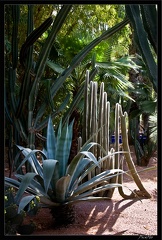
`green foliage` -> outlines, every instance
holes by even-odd
[[[145,63],[150,76],[150,79],[153,85],[155,91],[157,92],[157,68],[156,61],[154,58],[150,44],[151,43],[154,49],[156,53],[157,49],[157,12],[156,5],[126,5],[125,7],[127,16],[130,20],[134,30],[134,38],[137,45]]]
[[[128,56],[120,58],[114,61],[96,62],[95,66],[99,69],[99,75],[101,80],[105,79],[104,80],[108,95],[111,100],[110,101],[112,104],[112,100],[115,99],[115,103],[117,98],[119,102],[118,96],[121,96],[125,98],[130,99],[134,101],[129,95],[130,89],[131,91],[135,88],[134,87],[132,83],[128,81],[128,77],[127,73],[128,73],[130,69],[134,69],[136,72],[140,67],[133,60],[133,56]],[[114,94],[116,95],[112,98],[111,98]]]
[[[21,230],[21,234],[30,234],[34,231],[35,227],[33,224],[23,224],[24,219],[26,215],[26,212],[24,211],[28,211],[28,214],[34,214],[38,211],[35,210],[39,208],[36,207],[37,201],[35,197],[28,205],[28,209],[19,211],[15,200],[16,196],[15,192],[12,187],[5,187],[5,209],[4,207],[5,215],[5,235],[16,235],[16,233],[20,233],[20,228]],[[26,228],[28,230],[25,232]],[[34,203],[35,201],[36,203],[36,204]]]
[[[131,117],[132,117],[130,122],[131,128],[131,133],[134,143],[135,152],[137,159],[137,164],[143,166],[147,166],[149,162],[150,159],[156,151],[157,149],[157,115],[155,110],[155,106],[153,106],[153,111],[151,111],[150,105],[149,107],[150,102],[148,103],[147,104],[147,108],[145,111],[146,113],[148,108],[150,114],[148,124],[148,129],[146,129],[143,135],[142,139],[140,139],[138,130],[137,132],[136,130],[137,122],[137,112],[135,117],[134,118],[132,113]],[[138,110],[138,114],[140,115],[141,114],[140,110]],[[144,136],[147,139],[143,140]],[[152,102],[151,105],[152,107]],[[135,110],[134,113],[135,115]]]
[[[124,5],[110,5],[94,4],[88,5],[90,4],[83,5],[74,5],[73,8],[72,13],[69,17],[69,21],[64,28],[64,32],[62,30],[58,36],[58,41],[60,42],[61,48],[64,54],[69,61],[84,47],[90,42],[97,37],[107,30],[114,26],[118,23],[123,20],[125,16],[125,12]],[[112,39],[114,44],[114,50],[116,49],[120,57],[124,54],[128,54],[130,41],[129,36],[130,28],[128,24],[127,26],[120,30],[119,34],[115,33],[114,36],[110,38],[106,41],[100,43],[88,54],[87,58],[91,58],[91,57],[95,52],[97,61],[101,61],[105,51]],[[123,41],[120,41],[120,46],[123,46],[123,48],[119,49],[119,38],[121,38],[121,34],[123,37]]]
[[[95,52],[98,63],[101,58],[107,46],[108,49],[113,41],[114,45],[108,59],[115,59],[128,52],[130,41],[129,36],[130,32],[129,21],[125,16],[124,5],[50,5],[46,5],[18,5],[6,7],[6,16],[10,17],[6,22],[5,26],[6,32],[6,73],[5,92],[5,109],[7,117],[11,126],[11,142],[21,143],[22,142],[30,148],[26,150],[19,146],[22,152],[26,151],[31,154],[27,162],[31,168],[27,170],[38,173],[34,164],[37,160],[33,160],[32,151],[35,147],[36,141],[36,136],[44,130],[48,123],[48,115],[51,114],[51,118],[59,118],[64,112],[63,125],[66,125],[69,118],[74,109],[76,109],[83,95],[83,85],[80,84],[84,78],[85,70],[89,65],[91,69],[91,77],[93,78],[96,72],[96,68],[92,59],[92,64],[88,61]],[[123,75],[119,71],[122,62],[118,61],[115,70],[112,65],[108,66],[111,71],[109,78],[116,74],[116,80],[120,89],[121,87],[123,96],[128,96],[126,82]],[[25,69],[19,64],[18,57],[23,44],[27,44],[28,48],[25,65]],[[52,25],[44,32],[42,28],[47,18],[52,14],[54,20]],[[27,179],[31,182],[35,175],[29,174]],[[45,192],[48,190],[50,180],[45,183]],[[66,166],[65,169],[61,169],[59,173],[64,177]],[[50,168],[50,162],[46,161],[45,168]],[[41,166],[36,165],[40,175],[42,170]],[[38,29],[41,29],[42,35],[37,35]],[[57,162],[55,162],[55,169],[57,169]],[[8,23],[11,18],[11,24]],[[82,61],[86,62],[85,66]],[[45,15],[41,14],[45,11]],[[64,157],[60,156],[66,161]]]
[[[70,115],[79,103],[83,93],[83,87],[74,86],[75,95],[72,98],[70,93],[71,89],[63,86],[67,80],[67,84],[71,81],[76,82],[78,77],[74,72],[81,62],[86,59],[95,46],[113,35],[127,24],[128,20],[124,20],[115,25],[112,24],[113,27],[107,30],[106,28],[99,32],[101,36],[95,39],[89,38],[81,45],[73,59],[60,55],[62,50],[58,45],[62,45],[59,36],[63,36],[66,31],[65,22],[67,16],[74,18],[77,7],[69,5],[54,5],[45,7],[45,5],[31,5],[25,6],[16,5],[14,6],[6,7],[5,12],[9,14],[13,12],[11,16],[12,21],[10,25],[7,18],[5,29],[7,38],[11,45],[11,52],[6,52],[7,56],[6,61],[6,76],[9,76],[5,83],[5,112],[10,125],[11,132],[10,143],[24,144],[33,150],[38,141],[37,137],[42,135],[42,132],[47,125],[49,113],[53,119],[66,111],[63,123],[65,123]],[[56,55],[57,63],[59,57],[63,63],[67,58],[66,66],[60,68],[54,63],[52,63],[47,57]],[[48,28],[44,28],[48,20],[49,13],[54,13],[54,18],[53,25]],[[25,58],[25,69],[19,64],[18,57],[22,53]],[[42,17],[42,21],[38,21],[38,18],[45,9],[49,9],[47,15]],[[92,66],[92,78],[96,69]],[[36,42],[38,30],[42,30],[38,33],[40,38]],[[27,164],[27,171],[31,171],[30,165]],[[62,89],[66,90],[67,96],[64,95]],[[92,14],[87,13],[88,19]],[[21,36],[21,29],[24,34]],[[22,47],[27,45],[27,48]],[[12,154],[15,155],[15,150]],[[17,37],[19,35],[19,42]],[[7,49],[8,44],[5,45]],[[70,101],[70,108],[68,105]],[[13,31],[13,34],[9,33]],[[81,75],[85,73],[83,71]],[[27,38],[25,39],[26,34]],[[69,65],[70,60],[71,64]]]
[[[142,57],[137,54],[135,60],[136,64],[140,66],[139,71],[138,73],[132,72],[131,70],[130,77],[130,78],[134,87],[134,89],[130,89],[129,92],[131,96],[135,101],[134,105],[133,103],[132,103],[129,109],[129,127],[131,144],[133,144],[135,148],[135,151],[137,159],[137,164],[140,164],[147,165],[151,155],[149,154],[148,153],[148,148],[153,155],[153,153],[156,147],[156,145],[152,144],[151,146],[151,142],[149,130],[149,124],[148,122],[149,116],[156,112],[157,106],[157,95],[153,88],[152,84],[149,78],[149,76],[145,63],[142,58]],[[147,139],[144,143],[139,138],[139,132],[141,131],[141,127],[142,127],[144,131],[144,136],[148,138]],[[141,163],[142,158],[144,161],[144,156],[147,163]],[[154,148],[151,150],[152,146]],[[156,138],[157,140],[157,135]]]
[[[49,25],[47,21],[50,20],[51,25],[51,17],[47,20],[37,28],[33,31],[34,5],[29,5],[27,9],[25,7],[23,11],[27,10],[27,37],[26,41],[22,45],[22,47],[18,49],[18,37],[17,39],[19,22],[22,18],[20,12],[22,9],[19,5],[11,6],[13,24],[11,25],[13,29],[12,40],[12,61],[6,62],[6,69],[8,76],[8,80],[5,85],[5,91],[10,90],[6,95],[5,107],[8,118],[13,120],[15,128],[12,130],[15,131],[14,135],[18,135],[18,138],[13,140],[19,143],[19,139],[25,143],[32,148],[34,148],[35,138],[35,131],[32,131],[34,125],[35,127],[38,126],[44,114],[50,110],[43,105],[44,102],[49,103],[53,110],[54,106],[52,105],[53,97],[51,101],[50,88],[49,81],[46,80],[47,84],[45,85],[44,82],[40,82],[43,75],[46,64],[47,59],[53,42],[67,15],[70,10],[70,5],[62,7],[59,12],[44,44],[37,57],[37,62],[34,68],[33,54],[34,44],[38,37],[38,33],[42,33],[46,30]],[[49,97],[43,97],[39,91],[43,85],[46,86]],[[68,95],[63,102],[59,107],[56,114],[56,109],[52,116],[56,116],[58,112],[62,110],[63,107],[67,101]],[[20,52],[20,60],[25,60],[25,70],[20,66],[18,60],[18,52]],[[40,104],[42,107],[40,108]],[[35,122],[33,121],[35,118]]]

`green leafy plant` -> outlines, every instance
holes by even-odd
[[[124,174],[123,170],[119,169],[114,169],[106,170],[85,182],[81,182],[96,166],[100,167],[100,164],[110,156],[119,153],[111,153],[107,154],[103,148],[99,144],[92,142],[86,143],[68,165],[68,161],[72,139],[72,131],[73,121],[69,124],[62,125],[62,121],[61,120],[56,137],[51,117],[50,117],[48,122],[46,148],[42,150],[33,150],[19,146],[17,146],[25,157],[17,170],[22,167],[27,160],[29,162],[34,172],[29,172],[23,175],[19,174],[14,175],[19,179],[17,180],[5,177],[5,183],[18,188],[17,197],[16,199],[19,204],[19,211],[25,208],[29,201],[29,196],[30,200],[37,195],[40,199],[40,206],[51,208],[51,212],[58,224],[63,222],[67,223],[74,220],[73,204],[78,201],[93,200],[98,200],[99,197],[92,196],[96,193],[109,189],[121,186],[122,185],[117,183],[109,184],[108,182],[111,178],[119,174]],[[104,152],[105,156],[97,160],[95,156],[88,150],[96,144]],[[42,163],[37,160],[36,153],[39,153],[42,157]],[[31,194],[28,196],[23,197],[24,192]],[[61,210],[64,216],[59,214]],[[100,187],[102,183],[106,183]],[[100,199],[108,199],[104,197]]]
[[[144,134],[143,135],[141,140],[138,133],[138,136],[136,136],[136,130],[135,126],[137,126],[137,119],[135,116],[131,121],[131,132],[134,143],[135,152],[137,159],[137,164],[141,166],[147,166],[149,163],[150,158],[151,158],[156,151],[157,149],[157,115],[155,110],[155,114],[153,114],[149,116],[148,127],[147,132]],[[149,108],[149,104],[147,104],[147,108]],[[144,137],[146,138],[144,142]]]
[[[28,214],[34,214],[37,212],[38,208],[38,202],[37,198],[34,198],[27,206],[25,211],[23,210],[18,210],[18,206],[17,206],[15,198],[16,198],[16,193],[13,187],[7,186],[5,188],[5,206],[4,210],[5,218],[5,235],[16,235],[17,233],[20,234],[30,234],[34,231],[36,227],[34,223],[27,224],[23,224],[24,219],[26,215],[27,210],[28,208]]]
[[[157,56],[157,27],[158,23],[157,14],[157,9],[155,4],[147,5],[142,5],[134,4],[136,5],[131,4],[133,5],[125,5],[126,14],[127,16],[130,20],[134,30],[134,39],[136,43],[144,61],[146,65],[148,73],[149,73],[150,79],[153,85],[155,92],[157,92],[157,65],[154,56]],[[153,53],[154,50],[154,55]]]
[[[136,71],[141,67],[133,61],[134,56],[126,56],[119,59],[113,61],[97,62],[95,64],[99,72],[100,79],[105,82],[105,88],[107,89],[108,97],[112,98],[113,100],[110,99],[111,102],[115,101],[115,103],[119,101],[121,97],[125,97],[126,99],[130,99],[133,101],[135,100],[131,98],[129,94],[129,91],[134,89],[134,88],[133,84],[129,81],[128,82],[128,77],[127,75],[130,69],[132,69]]]
[[[27,37],[21,48],[19,50],[18,39],[18,28],[21,18],[22,18],[20,5],[13,5],[6,11],[11,14],[11,17],[13,22],[12,29],[13,33],[11,39],[11,54],[6,59],[6,65],[5,72],[6,70],[5,89],[5,110],[8,127],[10,133],[9,137],[11,156],[15,156],[16,152],[13,147],[13,143],[20,144],[20,145],[24,144],[29,148],[34,149],[37,138],[41,135],[48,122],[49,110],[53,119],[67,107],[70,98],[70,94],[68,91],[63,101],[62,100],[57,108],[53,105],[54,98],[62,87],[65,81],[72,73],[77,66],[84,60],[94,47],[104,40],[106,40],[129,23],[129,19],[125,19],[103,33],[98,37],[84,47],[80,52],[76,54],[67,68],[61,70],[57,76],[57,78],[47,79],[44,74],[47,66],[57,69],[55,65],[50,63],[48,58],[50,54],[53,45],[56,41],[57,35],[62,28],[64,23],[72,8],[72,5],[61,5],[52,25],[52,18],[50,17],[45,20],[38,28],[34,29],[34,24],[33,20],[34,14],[34,5],[28,5],[26,9],[27,11],[27,20],[26,24],[27,30]],[[47,37],[43,42],[42,48],[37,52],[37,56],[35,56],[35,44],[41,34],[47,30],[48,27],[48,33]],[[72,104],[68,109],[67,115],[75,108],[82,96],[83,89],[81,86]],[[41,94],[40,89],[46,87],[46,94]],[[23,64],[24,62],[24,69],[19,63],[19,54]],[[31,171],[30,167],[27,163],[27,171]],[[12,157],[9,158],[12,164]]]

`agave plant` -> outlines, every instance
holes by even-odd
[[[97,167],[99,167],[102,162],[108,158],[111,154],[107,155],[106,151],[97,143],[91,142],[84,144],[80,150],[70,163],[68,162],[72,140],[72,134],[73,120],[69,125],[67,124],[63,125],[61,120],[58,128],[57,135],[55,133],[51,117],[49,117],[47,131],[46,148],[42,150],[33,150],[19,146],[20,151],[24,156],[24,158],[17,170],[21,168],[27,160],[29,162],[34,172],[28,172],[25,174],[15,174],[15,176],[18,180],[5,177],[5,184],[18,188],[16,199],[16,202],[19,206],[18,210],[19,212],[29,205],[32,199],[36,196],[38,196],[40,200],[40,206],[50,208],[53,216],[58,224],[73,222],[74,218],[73,204],[79,201],[106,199],[105,197],[95,197],[94,194],[113,188],[122,186],[121,184],[115,183],[109,183],[109,180],[116,175],[125,173],[120,169],[116,169],[106,170],[87,181],[82,181],[87,175]],[[95,145],[98,145],[104,154],[104,157],[98,159],[88,150]],[[42,161],[38,161],[36,154],[39,153],[42,157]],[[31,195],[24,196],[25,192]]]

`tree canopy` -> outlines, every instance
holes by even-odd
[[[5,5],[5,54],[6,66],[5,64],[6,76],[6,88],[10,88],[10,91],[6,92],[6,97],[9,110],[11,111],[9,101],[13,101],[13,109],[16,108],[16,100],[20,103],[22,99],[24,107],[26,104],[25,115],[29,109],[33,111],[31,115],[37,115],[36,119],[43,118],[51,112],[60,117],[57,113],[57,108],[62,116],[63,110],[67,110],[80,90],[85,77],[86,70],[89,69],[92,71],[91,77],[98,81],[106,81],[111,100],[119,100],[117,96],[129,97],[129,90],[133,85],[128,82],[128,72],[130,68],[137,69],[132,60],[132,56],[129,56],[130,47],[133,39],[132,35],[137,29],[132,27],[130,19],[134,19],[131,14],[128,20],[129,10],[126,11],[126,6],[121,4],[76,4],[72,5],[50,4],[43,4],[29,5],[21,4],[19,5]],[[23,48],[23,56],[27,55],[27,65],[29,69],[25,73],[20,61],[21,51]],[[45,116],[38,112],[45,110]],[[21,105],[19,103],[18,107],[20,113],[21,109]],[[28,45],[28,50],[25,49],[24,44]],[[31,70],[35,71],[31,78]],[[39,31],[40,27],[45,29]],[[52,15],[53,23],[50,20]],[[33,40],[30,34],[35,37]],[[16,118],[20,115],[16,114]],[[32,121],[28,121],[32,125]],[[63,93],[66,92],[67,96]]]

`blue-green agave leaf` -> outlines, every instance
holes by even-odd
[[[15,197],[16,204],[17,202],[18,204],[20,200],[25,191],[30,184],[33,179],[37,174],[35,173],[28,172],[30,173],[26,173],[22,178],[22,181],[19,188],[17,193]]]
[[[66,174],[68,174],[73,178],[74,173],[77,166],[80,160],[83,159],[83,155],[80,151],[72,160],[67,169]],[[83,147],[81,149],[82,152],[88,151],[92,146],[97,145],[98,145],[97,143],[93,142],[83,145]]]
[[[50,159],[56,159],[56,140],[55,133],[51,117],[49,117],[49,119],[47,129],[47,150],[46,148],[47,152],[47,158]]]
[[[24,165],[26,161],[30,161],[29,162],[33,168],[35,172],[36,173],[40,175],[42,178],[43,174],[42,176],[42,169],[43,171],[42,167],[37,158],[35,155],[35,153],[39,152],[45,159],[46,157],[46,155],[40,150],[33,150],[26,148],[24,148],[20,146],[17,147],[21,150],[25,157],[17,169],[17,171]]]
[[[61,136],[58,138],[57,136],[57,144],[56,155],[56,159],[58,159],[59,163],[59,171],[60,177],[64,176],[66,172],[68,161],[70,153],[71,146],[72,140],[73,125],[74,121],[72,121],[68,127],[68,122],[66,123],[61,132]]]
[[[45,191],[47,194],[48,189],[50,185],[51,180],[55,169],[56,163],[59,161],[52,159],[48,159],[44,161],[43,164],[43,175],[44,183]]]
[[[59,141],[60,137],[61,139],[62,127],[62,117],[59,123],[59,126],[57,132],[57,141]],[[58,146],[58,143],[57,144]],[[56,149],[56,151],[57,151],[57,150]]]
[[[19,166],[17,170],[18,171],[27,160],[28,160],[35,172],[37,172],[37,171],[34,165],[32,158],[29,156],[28,155],[33,151],[29,148],[25,148],[21,146],[17,145],[16,146],[18,147],[25,157],[25,158],[21,164]],[[20,154],[18,153],[16,157],[15,158],[15,163],[16,163],[18,158]]]
[[[35,198],[35,195],[31,195],[29,196],[23,197],[19,204],[18,211],[19,214],[21,211],[22,210],[27,206],[30,202],[31,201]]]
[[[51,187],[54,193],[56,192],[56,183],[60,177],[59,172],[59,162],[57,162],[55,166],[54,172],[51,180]]]
[[[74,189],[76,185],[77,184],[78,184],[78,181],[77,180],[80,175],[84,172],[86,168],[92,161],[92,160],[88,158],[84,158],[80,160],[76,168],[73,176],[70,183],[69,190],[70,192],[72,188]],[[74,183],[75,185],[73,185]]]
[[[104,182],[109,180],[115,176],[121,174],[125,173],[124,172],[123,170],[119,169],[110,169],[112,170],[107,170],[103,172],[100,174],[99,174],[87,181],[78,186],[79,187],[75,190],[74,191],[73,196],[77,195],[86,191],[94,187],[95,187],[100,184],[104,183]]]
[[[44,182],[42,185],[43,180],[38,174],[37,176],[36,174],[35,179],[31,180],[31,182],[25,191],[26,192],[34,195],[38,195],[43,194],[41,195],[46,195],[44,188]],[[24,175],[19,174],[15,174],[15,177],[20,181],[19,183],[17,180],[16,180],[19,184],[20,187],[20,183],[21,181],[22,182]],[[15,186],[16,188],[16,183]]]
[[[69,175],[68,175],[61,177],[56,183],[56,197],[58,202],[63,203],[65,200],[66,199],[67,187],[71,178],[71,176]]]
[[[96,166],[100,167],[96,158],[93,153],[86,151],[81,151],[80,153],[86,156],[92,161],[96,164]]]
[[[91,196],[97,193],[107,190],[118,187],[122,187],[122,184],[114,183],[112,184],[106,184],[99,187],[97,187],[88,191],[85,192],[79,195],[74,198],[72,198],[73,201],[83,198],[88,197],[86,196]]]
[[[71,200],[65,203],[65,204],[69,204],[76,203],[82,201],[94,201],[98,200],[96,201],[103,200],[107,200],[112,198],[108,197],[100,197],[88,196],[90,197],[85,197],[73,200]]]
[[[11,186],[17,188],[18,189],[19,188],[21,183],[15,179],[10,178],[6,177],[5,178],[5,185]]]
[[[92,163],[83,173],[79,178],[78,180],[78,184],[85,176],[89,175],[87,174],[91,172],[96,168],[96,164]],[[126,151],[118,151],[120,152],[110,153],[109,151],[108,155],[105,156],[99,159],[98,162],[99,166],[103,161],[107,160],[110,156],[116,155],[114,154],[125,153],[129,153]],[[113,169],[111,170],[107,170],[109,171],[113,171]],[[106,172],[102,173],[105,174],[105,173]],[[96,175],[99,176],[101,175]]]
[[[38,175],[34,177],[36,178],[32,180],[30,185],[28,186],[33,189],[37,195],[46,195],[46,192],[45,191],[43,178]]]

